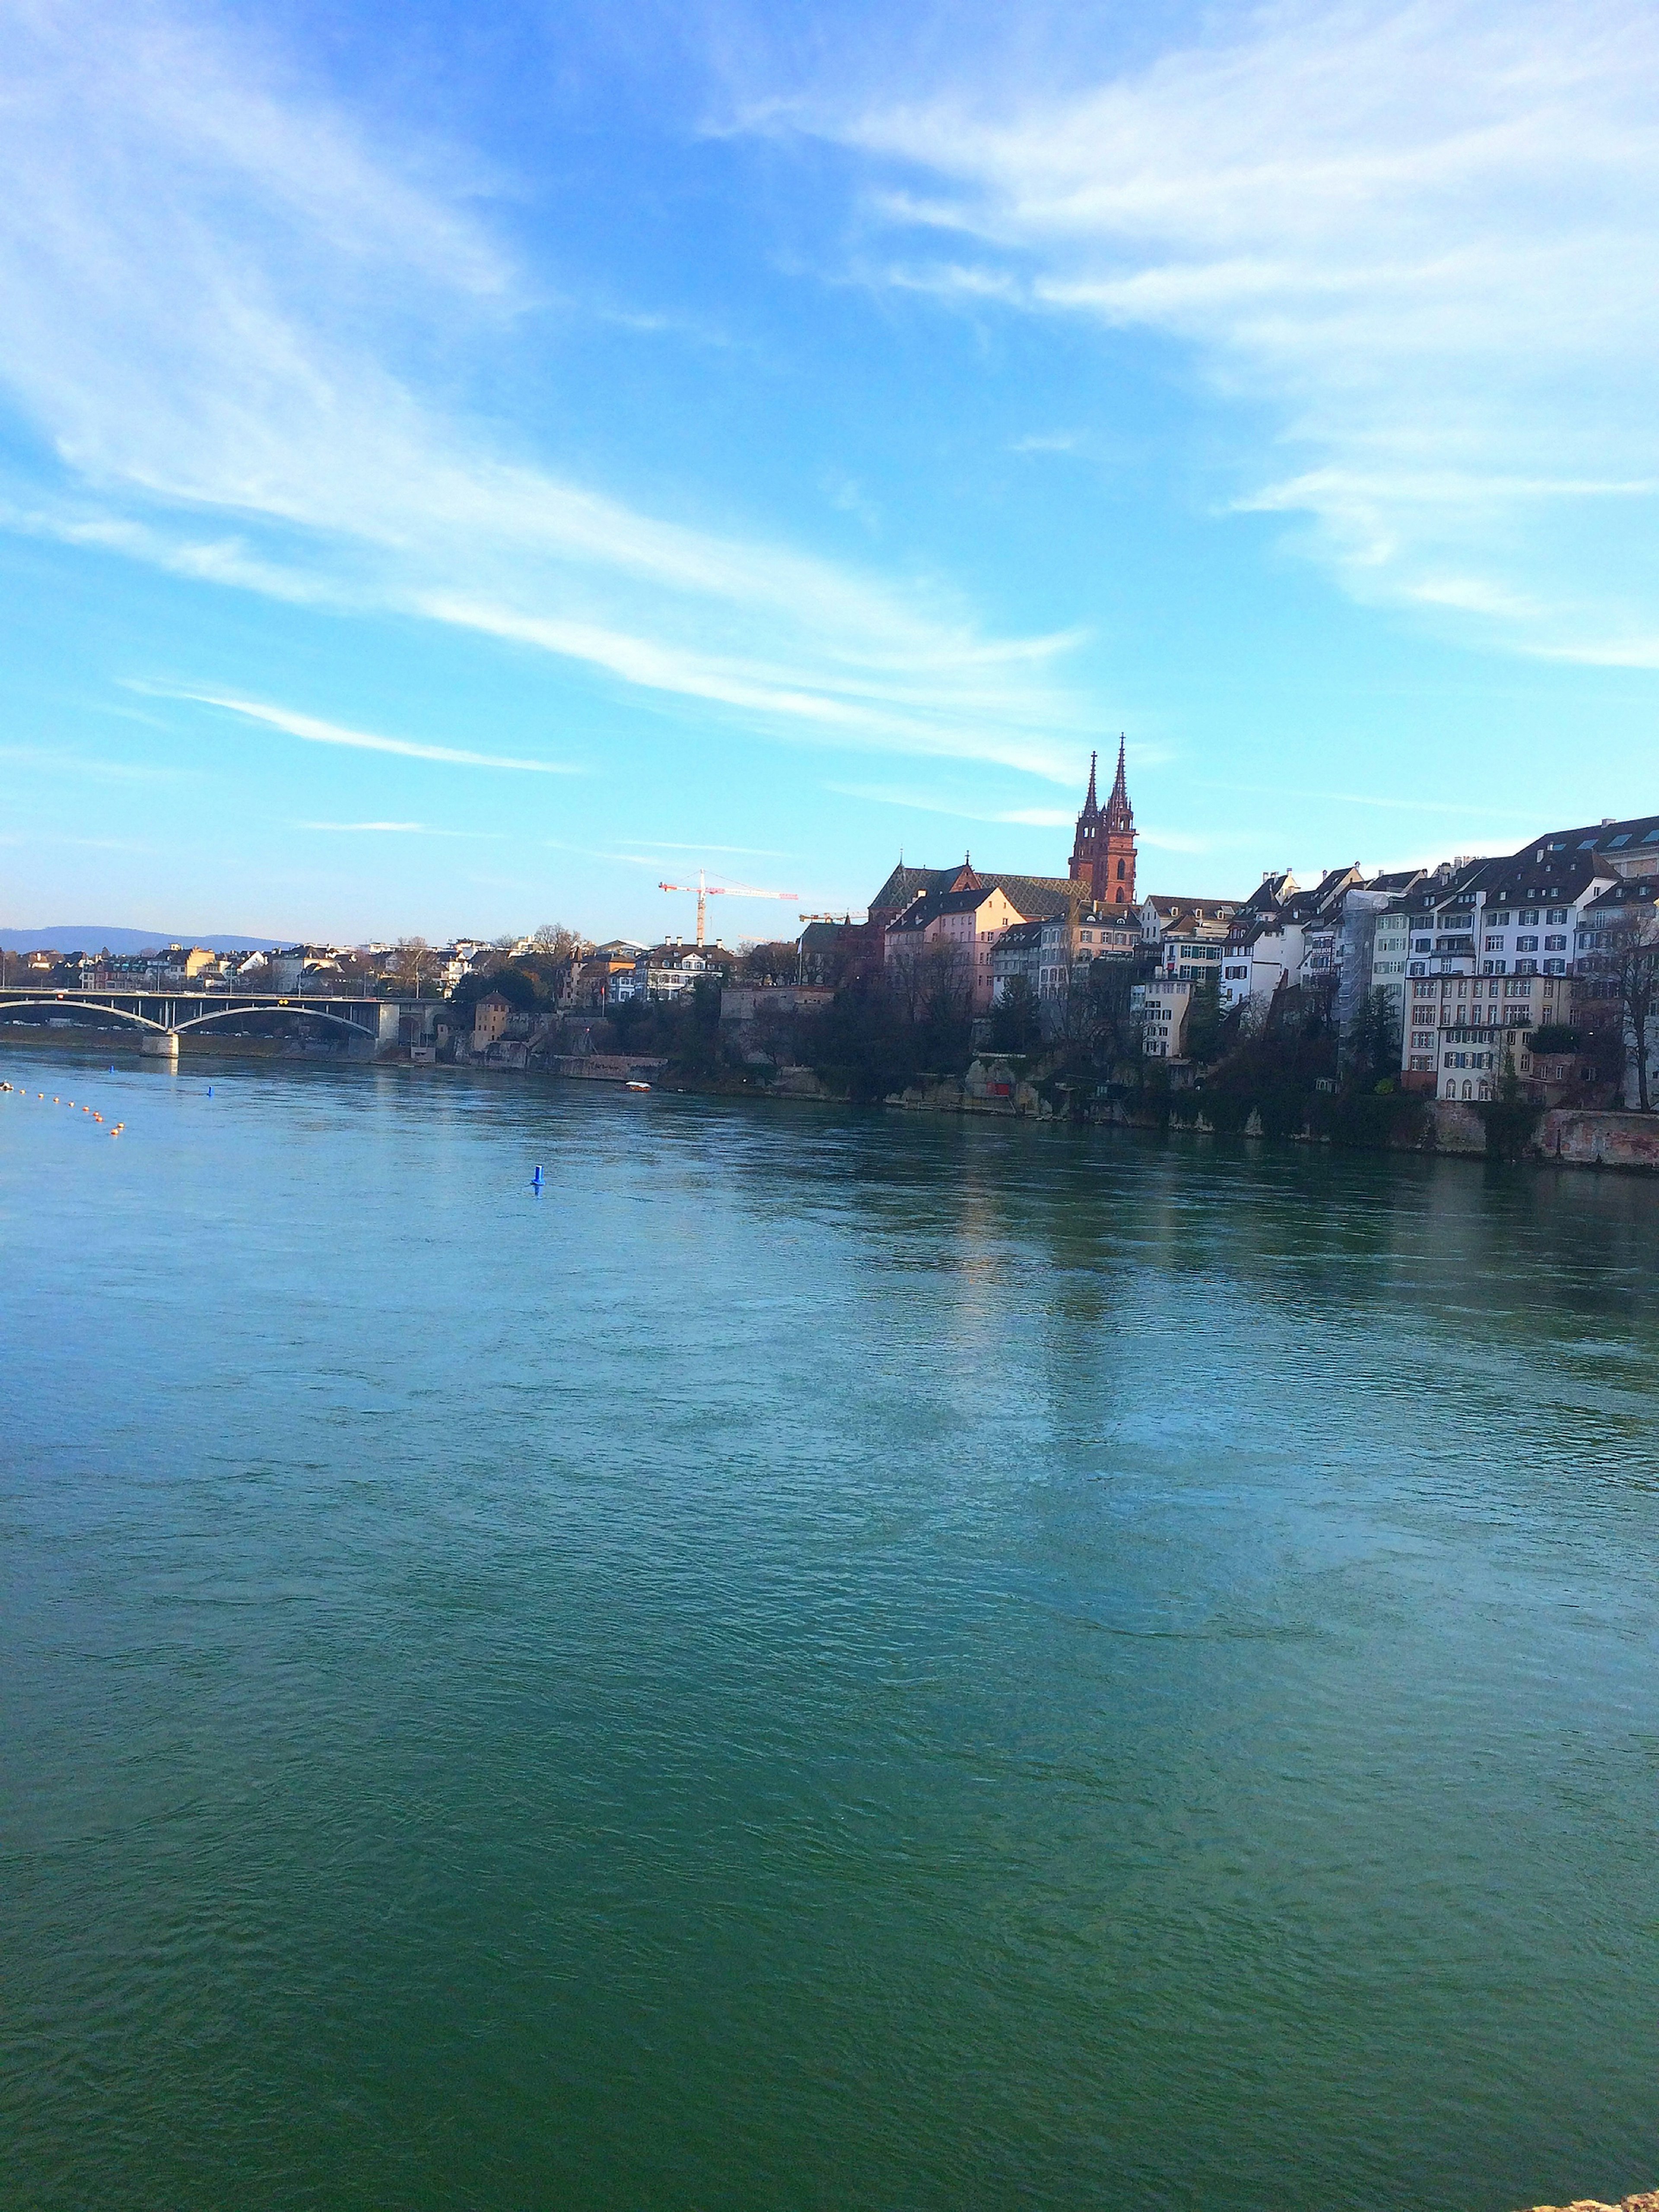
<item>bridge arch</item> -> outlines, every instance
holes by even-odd
[[[234,1017],[246,1018],[252,1015],[292,1015],[312,1020],[329,1022],[352,1033],[374,1038],[378,1032],[366,1023],[353,1020],[297,1000],[289,1004],[216,1007],[208,1012],[175,1024],[175,1034]]]
[[[38,1007],[59,1017],[67,1015],[74,1007],[88,1012],[106,1015],[159,1034],[167,1034],[166,1025],[125,1008],[91,1000],[77,999],[70,1002],[55,997],[51,999],[28,1000],[9,999],[0,1002],[0,1012],[11,1009],[24,1010]],[[90,1028],[90,1024],[77,1021],[71,1024],[74,1028]]]

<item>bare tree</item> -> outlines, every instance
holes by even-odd
[[[903,945],[895,949],[884,970],[884,987],[892,1009],[908,1027],[945,1031],[954,1024],[966,1024],[971,994],[970,973],[964,948],[954,940],[940,938]]]
[[[537,927],[532,936],[532,946],[538,954],[561,959],[574,958],[590,949],[588,940],[566,925],[556,922],[545,922]]]
[[[1126,1059],[1138,1060],[1141,1054],[1143,1024],[1132,1009],[1134,965],[1126,960],[1105,957],[1073,963],[1058,994],[1044,1002],[1046,1033],[1049,1042],[1073,1064],[1087,1062],[1108,1071]]]
[[[971,976],[966,949],[954,939],[939,939],[929,949],[924,963],[924,1009],[928,1020],[940,1026],[968,1020],[971,1009]]]
[[[388,965],[388,972],[398,990],[419,998],[423,974],[428,975],[431,972],[430,949],[423,937],[417,935],[398,939]]]
[[[1621,1092],[1632,1056],[1635,1063],[1639,1110],[1651,1112],[1649,1059],[1659,1009],[1655,1003],[1656,985],[1659,985],[1659,921],[1650,901],[1644,899],[1610,917],[1595,933],[1591,948],[1581,960],[1577,992],[1585,1025],[1605,1042]]]
[[[927,998],[927,947],[924,942],[905,943],[894,948],[883,968],[883,986],[896,1012],[906,1024],[914,1027],[921,1018]]]
[[[1610,947],[1610,981],[1628,1052],[1635,1060],[1639,1111],[1650,1112],[1649,1065],[1650,1038],[1654,1026],[1656,981],[1659,981],[1659,937],[1656,936],[1654,911],[1647,907],[1609,933],[1613,941]]]

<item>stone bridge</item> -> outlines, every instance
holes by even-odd
[[[102,989],[92,987],[50,991],[26,985],[0,988],[0,1019],[10,1018],[14,1010],[40,1012],[48,1022],[64,1022],[77,1028],[108,1025],[89,1018],[111,1017],[139,1030],[141,1053],[177,1058],[179,1035],[251,1013],[279,1014],[329,1024],[365,1042],[371,1055],[398,1045],[405,1001],[296,993],[289,994],[179,989]],[[422,1014],[430,1012],[431,1002],[420,1002]]]

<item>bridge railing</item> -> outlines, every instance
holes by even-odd
[[[71,999],[114,996],[220,999],[267,999],[275,1003],[301,1000],[436,1004],[440,1000],[376,992],[360,981],[356,988],[304,989],[298,988],[285,993],[243,987],[209,986],[198,982],[162,983],[112,982],[61,985],[39,978],[8,976],[0,982],[0,992],[8,995],[30,994]]]

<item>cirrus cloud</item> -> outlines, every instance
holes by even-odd
[[[1616,665],[1650,665],[1659,604],[1659,424],[1650,367],[1659,346],[1659,15],[1632,0],[1590,0],[1570,10],[1530,0],[1291,0],[1208,19],[1205,33],[1129,70],[1072,59],[1036,83],[1014,68],[956,60],[948,82],[842,95],[827,85],[753,105],[750,128],[831,137],[866,157],[865,206],[878,230],[902,244],[865,265],[871,278],[986,311],[1073,317],[1170,336],[1190,346],[1242,423],[1267,425],[1262,442],[1239,451],[1236,510],[1302,515],[1355,596],[1431,611],[1528,652]]]

